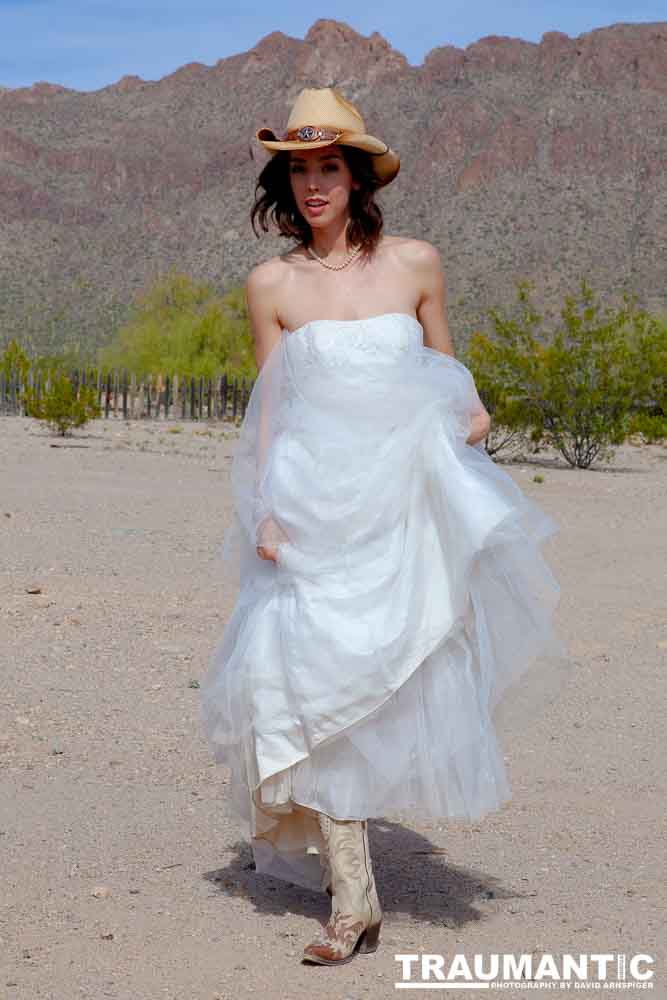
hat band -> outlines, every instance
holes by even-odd
[[[309,125],[305,125],[297,129],[288,130],[281,141],[298,141],[309,142],[323,140],[336,141],[342,134],[343,130]]]

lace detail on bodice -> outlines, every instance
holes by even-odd
[[[406,353],[416,353],[423,348],[423,328],[416,318],[406,313],[388,313],[357,320],[312,320],[291,333],[285,332],[287,357],[294,369],[315,368],[322,370],[360,365],[367,366],[366,378],[381,379],[383,363],[394,364]]]

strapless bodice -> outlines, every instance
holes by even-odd
[[[389,321],[393,320],[395,321],[408,320],[411,324],[416,324],[420,331],[423,329],[416,317],[409,313],[397,312],[387,312],[363,318],[351,319],[317,319],[306,322],[292,332],[283,328],[283,333],[288,336],[296,336],[315,325],[330,325],[334,327],[352,328],[356,325],[367,326],[381,320]]]
[[[414,353],[423,349],[423,329],[417,318],[407,313],[391,312],[360,319],[347,320],[325,319],[313,319],[291,332],[283,330],[286,352],[292,364],[331,367],[340,364],[395,361],[406,353]]]

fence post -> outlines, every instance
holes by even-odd
[[[123,369],[122,392],[123,419],[127,420],[128,416],[128,374],[127,369]]]
[[[137,416],[137,391],[136,393],[137,385],[136,374],[133,370],[130,377],[129,394],[129,411],[133,419]]]
[[[226,373],[224,373],[221,380],[221,410],[222,420],[226,419],[228,403],[228,378]]]

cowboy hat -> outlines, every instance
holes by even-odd
[[[363,119],[354,105],[333,88],[305,88],[299,93],[289,115],[286,132],[280,137],[270,128],[264,127],[257,130],[256,137],[273,156],[276,151],[309,148],[318,148],[334,144],[354,146],[371,154],[374,172],[380,187],[390,183],[398,174],[400,167],[400,158],[388,145],[377,138],[366,133]]]

